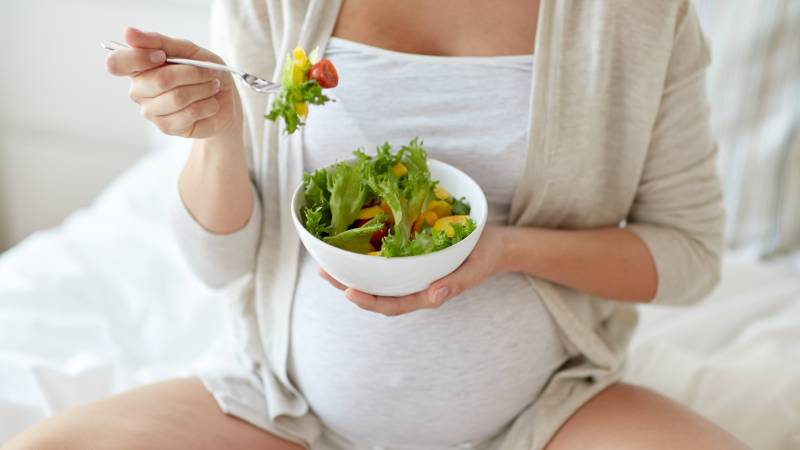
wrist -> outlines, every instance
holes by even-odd
[[[491,248],[493,256],[488,259],[488,276],[492,276],[504,272],[511,272],[515,271],[513,262],[511,260],[516,257],[516,251],[514,243],[514,233],[515,227],[505,226],[487,226],[484,230],[480,240],[487,240],[486,244]]]
[[[201,139],[194,139],[192,145],[192,153],[202,161],[218,164],[222,161],[239,160],[244,160],[245,152],[244,139],[240,127],[237,131],[227,131],[217,135]]]
[[[533,244],[536,242],[535,229],[510,226],[505,226],[497,228],[499,254],[494,272],[496,273],[507,272],[527,272],[528,268],[532,266],[532,260],[538,256]]]
[[[192,150],[181,176],[181,184],[198,184],[209,183],[213,185],[217,183],[241,182],[248,180],[248,166],[242,133],[226,133],[203,139],[195,139],[192,144]]]

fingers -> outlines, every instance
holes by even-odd
[[[177,87],[154,98],[143,98],[139,103],[142,109],[142,114],[146,117],[152,117],[172,114],[185,108],[191,104],[204,99],[212,97],[218,93],[220,89],[220,83],[219,79],[215,79],[209,82],[199,84]]]
[[[471,254],[460,267],[450,274],[434,282],[426,291],[431,298],[435,298],[443,302],[458,295],[479,282],[485,277],[482,264],[479,257],[474,257]]]
[[[129,76],[139,72],[151,69],[162,65],[166,60],[166,53],[161,50],[137,49],[121,49],[110,53],[106,59],[106,66],[109,73],[118,76]]]
[[[345,294],[351,301],[363,309],[383,314],[387,316],[395,316],[412,312],[421,309],[437,308],[463,291],[476,284],[481,280],[481,264],[477,258],[469,258],[458,269],[451,274],[437,281],[424,291],[404,297],[389,297],[375,296],[352,289],[346,289]]]
[[[129,27],[124,30],[124,39],[131,47],[149,49],[159,49],[165,51],[170,57],[193,58],[202,50],[197,45],[187,40],[173,38],[154,32],[146,32],[133,28]]]
[[[196,128],[202,121],[215,115],[219,110],[219,103],[215,97],[211,97],[191,104],[185,108],[175,113],[164,116],[148,117],[163,133],[172,135],[185,137],[200,136],[201,134]]]
[[[399,297],[374,296],[348,287],[345,291],[345,296],[359,307],[366,310],[382,314],[388,316],[396,316],[408,313],[422,309],[438,308],[444,302],[429,296],[427,290],[407,296]]]
[[[137,102],[146,98],[153,98],[180,86],[200,84],[210,82],[217,76],[213,71],[186,65],[174,64],[176,65],[166,65],[156,70],[151,70],[140,74],[135,77],[132,82],[129,94],[132,99]]]
[[[335,287],[340,290],[346,290],[347,288],[348,287],[344,285],[334,278],[323,269],[321,268],[322,267],[318,268],[318,273]]]

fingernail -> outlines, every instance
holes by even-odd
[[[150,61],[154,63],[161,63],[165,61],[166,59],[166,55],[164,51],[160,51],[153,52],[149,55]]]
[[[221,82],[219,79],[215,79],[212,81],[213,87],[213,91],[216,93],[220,90]]]
[[[437,289],[436,289],[433,294],[433,298],[431,300],[432,303],[437,303],[443,301],[447,296],[449,292],[449,288],[447,287],[441,287]]]

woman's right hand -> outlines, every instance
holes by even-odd
[[[188,41],[175,39],[156,33],[127,28],[124,33],[125,40],[132,48],[115,51],[108,56],[106,63],[108,71],[113,75],[131,77],[130,98],[140,106],[142,115],[166,134],[197,139],[228,137],[241,140],[242,113],[240,100],[232,76],[227,73],[185,65],[164,63],[167,56],[209,61],[224,64],[219,56]]]

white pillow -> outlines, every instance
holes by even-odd
[[[767,2],[752,0],[701,0],[696,2],[698,13],[712,49],[712,64],[708,72],[708,90],[712,108],[711,124],[720,145],[720,167],[726,199],[728,244],[733,247],[754,247],[763,255],[772,255],[800,247],[800,0],[774,0]]]

